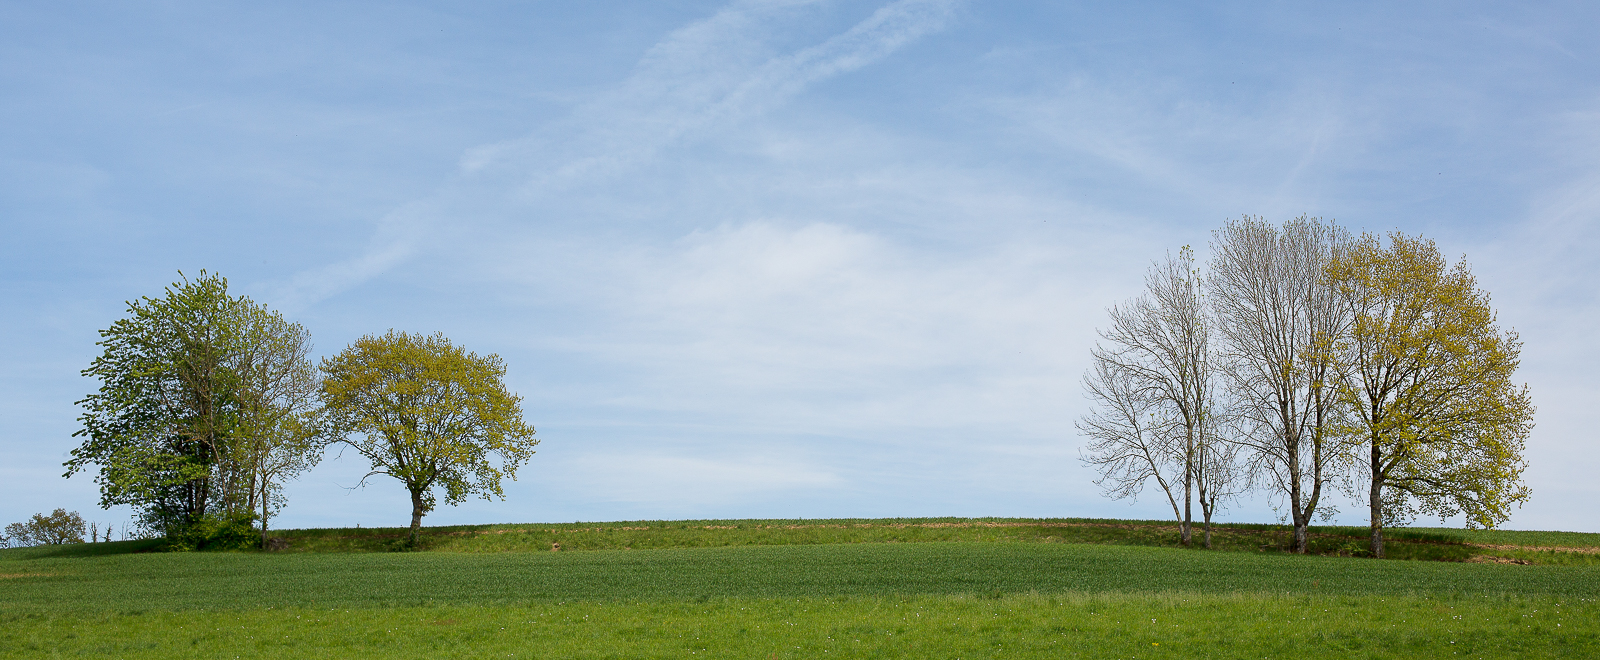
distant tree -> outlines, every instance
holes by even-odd
[[[1091,440],[1084,461],[1099,468],[1102,477],[1096,482],[1115,498],[1136,496],[1152,478],[1167,496],[1179,525],[1183,545],[1192,543],[1192,504],[1198,493],[1206,528],[1205,545],[1210,548],[1212,517],[1220,503],[1237,491],[1236,450],[1219,435],[1222,412],[1218,408],[1211,344],[1212,316],[1202,292],[1202,281],[1195,268],[1193,252],[1185,246],[1180,253],[1152,266],[1146,276],[1146,293],[1123,306],[1110,308],[1111,326],[1100,333],[1104,341],[1092,352],[1093,368],[1084,380],[1086,392],[1096,407],[1076,424]]]
[[[323,384],[322,397],[334,434],[372,462],[372,470],[364,478],[382,473],[400,480],[409,493],[412,505],[410,542],[417,543],[422,517],[434,508],[438,489],[449,504],[461,503],[469,494],[504,497],[501,478],[515,479],[516,468],[534,454],[534,428],[523,421],[519,397],[507,391],[502,381],[506,369],[498,355],[478,356],[452,344],[443,334],[415,335],[390,331],[382,336],[364,336],[337,355],[322,360]]]
[[[1530,493],[1519,477],[1526,466],[1521,454],[1532,425],[1533,407],[1526,387],[1512,382],[1521,345],[1515,332],[1500,332],[1486,292],[1481,291],[1464,261],[1449,267],[1432,241],[1393,232],[1386,246],[1369,233],[1327,266],[1327,278],[1351,310],[1354,320],[1340,353],[1347,374],[1339,393],[1354,415],[1349,431],[1364,443],[1372,554],[1384,557],[1382,527],[1409,521],[1416,511],[1445,517],[1462,512],[1469,527],[1493,527],[1508,518],[1510,505],[1525,502]]]
[[[1209,289],[1223,345],[1222,368],[1227,377],[1241,444],[1245,445],[1256,483],[1265,481],[1287,505],[1294,529],[1292,551],[1307,552],[1309,524],[1322,505],[1323,487],[1341,475],[1349,459],[1348,445],[1337,432],[1342,412],[1337,391],[1336,341],[1348,330],[1349,313],[1334,290],[1324,284],[1325,268],[1349,241],[1347,233],[1336,226],[1302,216],[1280,227],[1249,216],[1231,221],[1213,233]]]
[[[48,515],[35,513],[28,521],[6,525],[4,537],[7,545],[11,547],[24,547],[38,545],[54,545],[76,543],[83,543],[87,525],[77,512],[69,512],[58,508]]]

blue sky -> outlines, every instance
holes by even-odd
[[[1115,503],[1098,495],[1071,422],[1086,409],[1079,382],[1105,308],[1137,293],[1148,262],[1187,244],[1203,250],[1210,230],[1241,214],[1330,217],[1356,230],[1421,232],[1470,262],[1501,316],[1526,341],[1521,372],[1540,408],[1527,454],[1533,497],[1508,527],[1600,531],[1589,413],[1599,400],[1596,283],[1600,206],[1600,8],[1591,3],[1126,3],[788,2],[505,3],[0,3],[0,341],[0,523],[63,506],[105,523],[127,519],[127,510],[100,511],[91,478],[61,475],[98,331],[183,272],[207,269],[307,327],[324,355],[367,333],[442,331],[471,350],[501,354],[543,443],[504,500],[439,509],[429,523],[677,518],[975,515],[1165,517],[1159,498]],[[352,452],[336,454],[291,486],[281,525],[406,524],[404,492],[391,482],[348,491],[364,469]],[[1238,502],[1226,519],[1276,520],[1266,499]],[[1364,523],[1359,502],[1341,502],[1340,522]]]

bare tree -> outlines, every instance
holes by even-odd
[[[1199,434],[1200,439],[1193,472],[1197,498],[1201,506],[1204,520],[1204,548],[1212,548],[1213,518],[1226,504],[1250,486],[1249,474],[1240,460],[1242,446],[1231,440],[1230,428],[1231,408],[1224,402],[1213,399],[1209,403],[1210,414],[1204,416]]]
[[[1335,478],[1349,457],[1346,440],[1338,433],[1340,409],[1337,388],[1336,342],[1347,330],[1350,316],[1333,288],[1324,281],[1324,268],[1350,242],[1349,233],[1334,225],[1302,216],[1279,227],[1248,215],[1213,232],[1210,291],[1224,345],[1222,365],[1236,407],[1240,441],[1245,447],[1252,475],[1267,482],[1286,503],[1294,526],[1293,552],[1305,553],[1308,545],[1308,527],[1321,503],[1322,487]]]
[[[1075,424],[1090,439],[1082,461],[1097,468],[1101,475],[1095,482],[1113,499],[1136,498],[1149,480],[1154,479],[1171,504],[1175,517],[1182,523],[1183,517],[1173,489],[1184,477],[1182,459],[1170,445],[1171,435],[1156,430],[1165,423],[1157,418],[1159,402],[1138,383],[1133,371],[1116,361],[1112,355],[1097,348],[1094,354],[1092,371],[1084,376],[1085,392],[1095,407]]]
[[[1192,544],[1193,498],[1198,490],[1206,526],[1206,547],[1210,547],[1210,520],[1217,507],[1234,493],[1233,451],[1219,438],[1210,339],[1212,323],[1191,249],[1186,247],[1152,266],[1146,275],[1146,293],[1123,307],[1111,307],[1112,326],[1100,333],[1104,341],[1093,352],[1094,368],[1085,378],[1086,392],[1097,407],[1078,422],[1078,428],[1092,439],[1084,461],[1099,468],[1102,477],[1096,482],[1117,498],[1137,496],[1146,481],[1153,477],[1165,492],[1179,522],[1183,545]]]

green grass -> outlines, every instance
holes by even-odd
[[[533,602],[495,607],[459,605],[345,610],[310,608],[215,611],[192,610],[7,620],[0,628],[0,657],[211,658],[215,657],[556,658],[1217,658],[1308,657],[1414,658],[1586,658],[1600,653],[1595,624],[1600,612],[1593,601],[1563,602],[1537,598],[1387,598],[1368,596],[1068,594],[981,597],[937,595],[711,599],[707,600]]]
[[[1177,526],[1169,521],[1108,520],[1100,519],[903,518],[893,519],[641,521],[598,523],[484,525],[426,528],[422,545],[425,550],[456,552],[518,552],[550,550],[557,542],[565,550],[644,549],[770,545],[933,542],[1034,542],[1181,547]],[[1386,531],[1388,556],[1392,559],[1466,561],[1482,555],[1564,565],[1600,565],[1600,554],[1579,551],[1600,546],[1600,534],[1562,532],[1472,531],[1437,528],[1399,528]],[[405,528],[344,528],[274,532],[290,542],[290,552],[384,552],[399,548],[406,536]],[[1284,525],[1228,524],[1214,527],[1213,546],[1221,551],[1282,552],[1287,550],[1291,531]],[[1311,528],[1311,553],[1352,556],[1367,552],[1367,527],[1315,526]],[[1575,553],[1543,552],[1485,545],[1568,548]],[[1195,544],[1199,545],[1201,531],[1196,530]]]
[[[1600,565],[1528,566],[1288,555],[1266,541],[1282,531],[1268,526],[1218,533],[1225,551],[1177,550],[1165,524],[1128,521],[907,519],[847,521],[701,521],[431,528],[424,552],[382,552],[400,530],[293,530],[291,552],[158,553],[148,541],[0,551],[0,657],[287,657],[381,655],[387,657],[1274,657],[1320,652],[1355,657],[1600,657]],[[1460,530],[1418,530],[1417,547],[1468,547],[1436,537]],[[1546,563],[1592,555],[1556,551]],[[1337,528],[1320,528],[1321,539],[1346,539]]]
[[[771,546],[545,553],[145,553],[86,559],[41,559],[3,563],[0,574],[17,575],[0,581],[0,609],[8,613],[42,613],[274,607],[378,608],[435,604],[492,605],[532,601],[662,599],[693,597],[787,598],[865,595],[1063,592],[1326,593],[1344,595],[1501,595],[1600,598],[1600,567],[1530,567],[1434,562],[1392,562],[1274,554],[1212,553],[1131,546],[998,543],[921,543]]]

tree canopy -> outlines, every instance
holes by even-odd
[[[458,504],[472,494],[503,497],[502,478],[515,479],[517,467],[534,454],[534,428],[523,421],[519,397],[508,391],[502,381],[506,369],[498,355],[479,356],[453,344],[443,334],[415,335],[391,331],[381,336],[365,336],[320,364],[324,375],[322,395],[329,419],[338,436],[373,463],[368,476],[384,474],[403,482],[412,502],[411,541],[416,541],[422,518],[435,507],[439,491],[448,504]]]
[[[199,278],[171,284],[160,298],[145,297],[128,303],[128,315],[100,332],[103,353],[82,373],[101,382],[97,391],[80,400],[83,444],[72,451],[67,476],[97,466],[102,506],[129,504],[139,511],[141,525],[179,545],[205,543],[205,538],[191,538],[194,530],[247,525],[260,504],[266,516],[277,488],[272,484],[315,462],[321,448],[309,440],[317,435],[309,394],[316,392],[315,372],[306,356],[309,346],[305,330],[248,299],[230,295],[226,278],[202,271]],[[262,471],[263,459],[274,454],[294,454],[293,467]]]
[[[1508,518],[1511,505],[1525,501],[1530,493],[1519,477],[1526,465],[1521,454],[1532,425],[1533,407],[1526,387],[1512,382],[1521,345],[1516,332],[1500,332],[1486,292],[1481,291],[1464,262],[1449,266],[1432,241],[1393,232],[1386,246],[1370,233],[1327,266],[1327,276],[1353,313],[1352,329],[1341,340],[1342,377],[1339,397],[1352,413],[1347,432],[1365,443],[1365,472],[1372,533],[1371,552],[1382,557],[1382,526],[1409,521],[1417,513],[1447,516],[1463,513],[1469,527],[1492,527]]]
[[[1219,486],[1245,482],[1269,490],[1294,524],[1293,550],[1305,553],[1312,516],[1334,512],[1325,500],[1330,483],[1365,484],[1374,556],[1383,556],[1382,528],[1422,515],[1464,516],[1469,527],[1494,527],[1529,497],[1522,455],[1534,412],[1528,388],[1513,381],[1521,344],[1517,333],[1500,331],[1488,298],[1463,261],[1450,266],[1432,241],[1395,232],[1385,244],[1370,233],[1356,239],[1334,223],[1302,217],[1278,226],[1252,216],[1230,221],[1212,235],[1209,273],[1203,278],[1173,264],[1151,269],[1145,296],[1111,311],[1111,325],[1091,355],[1094,363],[1084,385],[1095,408],[1078,423],[1102,484],[1113,497],[1134,496],[1150,478],[1163,488],[1177,513],[1175,490],[1191,484]],[[1230,450],[1211,450],[1230,446],[1245,459],[1237,475]],[[1211,373],[1219,374],[1221,393],[1208,380]],[[1179,515],[1187,542],[1187,515]]]

